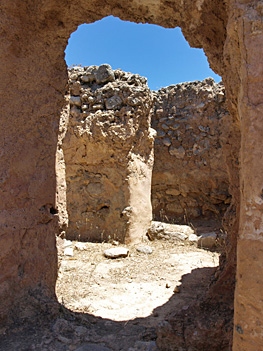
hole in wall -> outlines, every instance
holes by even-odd
[[[186,81],[202,80],[210,76],[217,82],[221,79],[210,69],[206,58],[202,49],[194,49],[189,47],[179,28],[167,29],[154,25],[125,22],[111,16],[94,23],[81,25],[76,32],[72,33],[66,52],[66,60],[69,67],[75,64],[88,65],[100,65],[104,63],[110,63],[114,70],[119,67],[125,71],[136,73],[147,77],[150,88],[154,90],[160,87]],[[188,133],[190,128],[187,124],[180,129],[180,124],[169,126],[175,117],[180,121],[186,118],[187,113],[179,113],[182,108],[186,111],[185,106],[179,106],[178,101],[170,102],[169,98],[165,103],[163,116],[159,117],[159,125],[153,123],[152,127],[158,129],[159,135],[164,146],[169,147],[169,153],[179,158],[186,153],[189,158],[195,153],[195,161],[205,167],[206,160],[200,156],[207,147],[194,142],[190,150],[186,150],[179,144],[183,133]],[[169,216],[163,212],[162,205],[160,202],[153,218],[169,222],[189,223],[190,212],[185,209],[176,219],[172,218],[172,210]],[[171,190],[182,198],[177,206],[186,207],[184,199],[186,194],[185,190],[176,188]],[[218,213],[216,208],[200,208],[194,212],[196,217],[205,213]],[[198,126],[198,132],[205,134],[211,130],[206,122]],[[194,90],[194,83],[192,87],[185,85],[184,90]],[[202,101],[197,107],[207,109]],[[194,103],[189,95],[188,104]],[[171,103],[178,104],[169,110]],[[222,196],[229,197],[226,190]],[[173,194],[169,192],[169,203]],[[114,119],[109,122],[114,125]],[[199,195],[193,194],[194,199]],[[178,91],[179,98],[182,92]],[[159,112],[163,106],[159,106]],[[208,195],[203,193],[204,198]],[[100,104],[95,105],[99,108]]]
[[[80,65],[84,66],[95,65],[100,65],[106,63],[110,64],[114,70],[120,68],[124,71],[135,73],[147,78],[149,86],[151,90],[157,90],[163,87],[187,81],[202,80],[208,77],[212,77],[217,82],[221,81],[221,77],[214,73],[210,68],[206,57],[202,49],[191,48],[183,36],[180,28],[168,29],[155,25],[145,24],[137,24],[121,20],[112,16],[110,16],[91,24],[86,24],[80,25],[76,31],[71,34],[65,53],[65,59],[68,66]]]
[[[153,253],[138,251],[135,245],[129,246],[130,251],[127,258],[112,260],[106,259],[103,255],[104,250],[118,244],[114,240],[109,243],[98,244],[94,243],[62,243],[59,284],[57,291],[58,298],[67,307],[75,311],[88,313],[114,320],[128,320],[151,317],[156,320],[162,320],[169,311],[179,304],[188,304],[191,298],[187,289],[179,296],[181,277],[197,267],[210,267],[212,271],[218,264],[218,254],[205,251],[195,251],[191,245],[182,242],[177,246],[168,241],[141,242],[142,246],[149,246],[153,249]],[[81,64],[85,66],[109,63],[113,69],[121,68],[126,71],[140,74],[147,77],[151,89],[155,90],[178,82],[203,79],[214,74],[207,68],[209,73],[199,76],[180,78],[178,72],[182,73],[182,64],[177,63],[171,52],[176,39],[169,38],[165,43],[160,34],[156,34],[150,39],[143,39],[141,34],[132,45],[130,36],[140,27],[144,25],[126,24],[137,29],[115,29],[97,29],[99,23],[116,20],[119,26],[121,21],[110,17],[93,24],[80,26],[79,30],[94,26],[96,32],[99,36],[89,33],[86,45],[83,37],[79,37],[75,45],[70,42],[66,52],[66,59],[69,66]],[[94,197],[103,193],[104,189],[99,186],[98,180],[105,175],[97,171],[86,175],[87,179],[84,187]],[[124,59],[124,64],[116,63],[102,56],[102,49],[109,53],[113,53],[120,57],[124,47],[127,47],[126,54],[130,59],[132,66],[124,66],[128,59]],[[150,72],[155,71],[158,77],[167,77],[172,80],[156,81],[146,71],[142,71],[134,66],[136,62],[149,64],[157,56],[156,66],[150,66]],[[87,48],[89,54],[84,56],[91,57],[93,53],[98,53],[100,60],[92,58],[90,62],[71,56],[70,50],[74,53],[76,44],[78,52]],[[167,127],[167,136],[169,131],[177,133],[176,142],[180,142],[180,137],[177,126],[170,127],[168,122]],[[172,154],[179,156],[185,152],[180,148],[179,144],[171,147]],[[202,59],[194,59],[193,67],[197,67],[197,71],[200,75]],[[197,161],[206,166],[199,154],[207,147],[203,144],[201,152],[197,146],[193,149],[199,152]],[[180,191],[183,199],[186,189],[174,189],[168,196],[176,196],[176,190]],[[120,208],[120,218],[129,216],[129,210]],[[163,136],[161,140],[163,147],[167,147],[169,143]],[[199,133],[206,133],[207,125],[201,126]],[[87,210],[84,214],[88,221],[92,211]],[[90,153],[100,153],[99,144]],[[87,150],[78,149],[78,154],[87,155]],[[173,31],[153,26],[145,25],[147,28],[154,27],[162,31]],[[64,244],[72,248],[66,256]],[[108,157],[115,161],[116,154],[112,154]],[[112,206],[103,205],[102,209],[108,209]],[[184,90],[189,90],[189,86],[183,84]],[[139,41],[143,43],[142,47],[138,48]],[[171,61],[163,62],[166,57]],[[192,128],[184,129],[185,133]],[[180,121],[184,119],[181,113]],[[180,49],[176,55],[180,56]],[[112,239],[116,239],[113,232]],[[218,82],[219,77],[214,76]],[[168,72],[164,73],[168,66]],[[211,84],[208,80],[205,84]],[[170,134],[171,138],[176,134]],[[181,292],[185,289],[183,285]],[[122,37],[117,36],[122,33]],[[145,46],[149,42],[149,47]],[[207,271],[205,275],[207,280]]]
[[[50,209],[50,214],[54,215],[57,214],[58,214],[58,210],[52,206]]]

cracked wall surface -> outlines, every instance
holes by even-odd
[[[262,147],[263,46],[262,1],[229,0],[179,1],[149,0],[126,2],[121,0],[107,1],[96,0],[90,1],[80,0],[75,2],[46,0],[38,1],[31,0],[19,1],[2,0],[0,13],[1,19],[0,83],[1,105],[1,168],[0,242],[1,252],[0,301],[0,319],[2,325],[19,316],[31,317],[42,307],[49,308],[55,300],[55,284],[57,272],[57,258],[55,242],[55,235],[58,229],[58,220],[55,207],[56,195],[56,179],[55,170],[59,120],[67,88],[67,72],[64,60],[64,52],[70,35],[81,23],[90,23],[109,15],[117,16],[124,20],[146,23],[153,23],[166,27],[180,26],[190,45],[204,49],[212,69],[222,77],[226,90],[228,108],[232,117],[234,129],[225,145],[232,200],[225,219],[225,226],[228,230],[228,242],[225,255],[221,257],[219,274],[203,299],[210,301],[210,305],[217,304],[229,312],[228,320],[230,320],[234,301],[234,319],[233,350],[244,350],[258,351],[262,346],[262,313],[263,308],[262,295],[262,235],[263,231],[262,216],[263,206],[261,198],[263,180]],[[192,322],[187,324],[185,314],[174,318],[171,329],[162,340],[163,348],[167,350],[170,339],[177,340],[177,347],[186,348],[185,340],[191,343],[192,349],[213,349],[217,337],[230,343],[231,329],[218,335],[217,318],[206,308],[204,302],[188,310],[187,320]],[[176,323],[181,323],[183,335],[175,334]],[[194,325],[197,333],[193,334]],[[200,321],[200,310],[203,317]]]

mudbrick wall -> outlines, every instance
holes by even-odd
[[[62,116],[61,130],[64,137],[62,144],[65,159],[66,171],[66,204],[68,215],[68,225],[66,231],[66,238],[94,241],[100,241],[117,240],[121,242],[133,242],[140,241],[147,232],[152,218],[151,195],[151,181],[153,161],[153,152],[154,132],[150,127],[150,110],[152,106],[152,94],[147,86],[145,78],[118,70],[113,71],[109,65],[102,65],[98,67],[94,66],[84,68],[78,67],[69,70],[70,104],[70,113],[67,119]]]
[[[231,119],[226,107],[224,88],[223,84],[215,84],[214,79],[209,78],[201,82],[184,83],[164,88],[154,93],[154,100],[152,120],[152,127],[158,132],[155,141],[153,178],[152,182],[152,195],[153,213],[156,220],[175,222],[186,222],[202,218],[221,218],[231,200],[231,197],[228,190],[229,182],[227,171],[226,162],[223,151],[223,147],[232,128]]]
[[[2,0],[0,16],[1,49],[0,56],[1,140],[0,167],[1,171],[0,236],[0,263],[1,267],[0,286],[0,319],[2,325],[18,318],[31,318],[38,313],[56,313],[55,285],[57,273],[57,257],[55,235],[58,230],[58,220],[56,212],[56,177],[55,168],[59,121],[62,109],[65,105],[64,97],[67,91],[67,71],[64,59],[64,52],[70,35],[81,23],[91,23],[109,15],[114,15],[124,20],[153,23],[170,28],[180,26],[191,47],[203,48],[214,71],[222,76],[225,87],[228,107],[233,120],[233,128],[224,147],[228,168],[232,200],[225,218],[225,227],[228,233],[226,252],[221,258],[218,274],[202,299],[185,311],[172,311],[166,319],[169,323],[159,333],[157,342],[161,350],[181,349],[204,350],[223,350],[232,345],[234,351],[259,351],[262,347],[263,304],[262,297],[263,205],[262,196],[263,180],[262,145],[263,105],[263,1],[227,0],[186,0],[182,1],[144,0],[125,1],[79,0],[74,2],[49,0],[37,1]]]

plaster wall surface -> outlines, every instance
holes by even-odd
[[[132,242],[141,241],[146,234],[152,220],[151,191],[151,184],[153,160],[153,145],[155,132],[150,128],[150,112],[152,105],[152,95],[146,83],[145,78],[118,70],[113,71],[109,65],[79,67],[69,70],[70,102],[71,107],[67,119],[61,118],[62,139],[61,144],[65,159],[66,177],[66,190],[65,203],[68,215],[68,224],[66,230],[66,237],[70,239],[102,242],[114,240],[121,242]]]
[[[263,179],[262,148],[262,125],[263,67],[262,58],[263,42],[262,1],[231,0],[225,1],[192,1],[136,0],[131,2],[123,1],[80,0],[75,2],[47,0],[37,1],[2,0],[0,13],[1,19],[0,81],[1,107],[1,150],[0,167],[1,171],[0,244],[1,249],[0,306],[1,325],[16,316],[32,318],[35,313],[48,309],[55,299],[54,293],[57,268],[55,237],[58,222],[55,208],[56,188],[55,165],[59,120],[67,87],[67,72],[64,60],[64,51],[70,34],[82,23],[89,23],[111,14],[124,20],[153,23],[168,27],[180,26],[190,46],[203,47],[213,70],[222,76],[226,90],[228,106],[236,133],[230,134],[227,150],[232,202],[227,216],[228,244],[226,255],[220,261],[221,272],[207,293],[211,303],[228,304],[230,311],[233,300],[234,281],[237,249],[237,282],[235,292],[235,306],[233,350],[261,350],[263,341],[262,328],[263,301],[261,297],[262,287],[262,206],[261,199]],[[186,341],[208,350],[218,329],[216,318],[204,318],[208,311],[201,302],[198,307],[189,310],[188,319],[203,332],[193,337],[192,329],[185,324],[183,335],[178,339],[177,348],[186,349]],[[203,313],[204,329],[195,314],[198,309]],[[238,134],[241,130],[241,149],[237,146]],[[163,338],[163,350],[170,350],[168,345]],[[176,336],[171,328],[169,338]],[[192,350],[199,349],[192,345]],[[181,326],[185,323],[181,318]]]

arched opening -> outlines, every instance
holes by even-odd
[[[78,9],[73,3],[68,7],[58,2],[44,8],[36,7],[29,8],[26,3],[18,4],[16,10],[7,2],[3,10],[8,20],[3,22],[7,38],[4,42],[2,52],[4,65],[1,66],[6,99],[3,106],[4,120],[12,128],[4,130],[4,149],[9,151],[2,160],[3,170],[8,164],[8,172],[3,172],[4,189],[4,207],[1,239],[4,249],[1,260],[5,268],[3,282],[1,280],[1,297],[5,302],[1,309],[2,320],[8,317],[10,307],[15,302],[12,317],[18,314],[15,310],[18,305],[26,317],[30,310],[23,308],[22,300],[36,312],[44,300],[44,309],[48,304],[45,299],[54,298],[54,288],[56,277],[56,266],[54,236],[56,229],[54,205],[55,189],[55,176],[54,167],[58,112],[63,102],[63,97],[66,81],[63,60],[63,52],[69,33],[80,23],[92,21],[112,13],[123,18],[136,21],[152,22],[171,27],[177,25],[182,26],[191,45],[205,48],[211,63],[220,72],[224,74],[229,91],[233,95],[230,99],[232,110],[236,113],[237,105],[244,106],[238,99],[238,91],[241,91],[241,98],[246,96],[246,91],[241,89],[246,81],[240,71],[240,56],[243,60],[239,43],[240,38],[234,26],[234,4],[232,20],[226,13],[225,3],[209,2],[200,2],[194,3],[185,1],[160,4],[154,3],[140,4],[133,2],[128,4],[115,2],[105,6],[103,2],[77,2]],[[238,187],[237,149],[239,144],[233,142],[235,136],[233,132],[230,144],[232,148],[230,161],[232,188],[235,198],[230,214],[233,219],[230,240],[229,255],[221,262],[223,274],[219,273],[219,282],[217,286],[220,296],[225,298],[227,309],[232,304],[233,280],[235,268],[235,232],[238,222],[235,206],[239,202]],[[211,345],[215,338],[209,339],[206,334],[196,334],[181,314],[178,320],[181,325],[182,333],[175,333],[176,318],[173,325],[163,325],[166,338],[179,339],[179,344],[185,347],[186,335],[197,345],[201,340],[212,349]],[[201,324],[197,323],[201,330],[209,330],[221,340],[222,336],[217,323],[210,323],[203,329],[205,316]],[[218,320],[214,314],[208,315],[214,310],[203,303],[196,307],[213,320]],[[190,315],[199,322],[195,309],[191,307]],[[10,117],[17,116],[18,109],[20,113],[16,125]],[[10,30],[10,24],[14,18],[15,33]],[[17,130],[20,126],[23,132],[17,141]],[[231,332],[231,327],[223,332],[227,339]],[[232,311],[230,307],[228,324],[231,323]],[[222,299],[217,297],[216,301],[221,308]],[[237,332],[242,334],[243,328],[238,325]],[[241,35],[245,29],[238,23]],[[15,97],[14,86],[19,88]],[[252,106],[246,115],[251,116]],[[249,118],[244,114],[245,120],[249,122]],[[222,61],[227,69],[225,74]],[[25,95],[29,99],[25,105]],[[25,31],[24,22],[28,25]],[[245,176],[246,183],[250,178]],[[21,74],[21,66],[25,68]],[[61,337],[62,342],[68,342]],[[12,95],[14,99],[10,102]]]
[[[222,154],[220,136],[223,132],[222,128],[223,120],[227,130],[229,124],[223,86],[214,84],[212,80],[208,80],[201,83],[191,83],[169,88],[154,92],[154,101],[151,107],[151,126],[158,131],[155,141],[156,160],[154,168],[152,192],[153,214],[154,219],[168,222],[189,224],[193,219],[207,215],[220,219],[230,200],[227,188],[228,176]],[[133,67],[136,73],[145,72],[152,73],[152,87],[164,82],[158,77],[169,76],[170,82],[174,79],[181,81],[184,74],[190,74],[192,78],[203,77],[207,74],[214,75],[215,79],[219,80],[219,76],[215,75],[209,68],[206,58],[201,50],[191,49],[178,31],[167,30],[161,27],[124,22],[112,17],[109,17],[90,25],[83,25],[73,34],[66,51],[66,58],[69,64],[78,60],[82,62],[82,67],[93,62],[98,65],[106,60],[113,66],[123,65],[128,69]],[[72,105],[75,112],[82,111],[81,118],[85,119],[90,104],[99,111],[100,97],[96,103],[87,100],[96,98],[92,96],[85,96],[84,101],[81,107],[80,89],[85,89],[85,84],[89,83],[92,69],[85,75],[85,68],[74,74],[84,75],[84,77],[71,85]],[[163,43],[165,48],[170,43],[180,42],[176,52],[171,44],[169,60],[162,65],[160,52],[153,45],[154,41]],[[105,210],[109,208],[107,199],[101,200],[92,211]],[[125,42],[128,36],[130,45],[122,58],[121,53],[125,51]],[[189,69],[189,56],[193,53],[192,62]],[[175,77],[182,67],[183,72],[180,77]],[[176,173],[178,181],[170,182],[171,178],[175,178]],[[96,58],[96,43],[100,45]],[[183,57],[182,62],[177,61],[179,56]],[[152,55],[154,64],[144,64],[151,62]],[[165,157],[164,173],[162,170],[163,163]],[[78,222],[78,214],[73,221]],[[191,177],[190,186],[186,183]],[[123,107],[115,106],[118,111]],[[79,37],[73,38],[80,31]],[[116,97],[122,102],[123,97]],[[85,222],[84,228],[89,228]],[[84,147],[80,145],[78,151]],[[218,160],[213,163],[212,158]],[[75,192],[82,192],[83,188]],[[115,154],[112,149],[111,156]],[[146,47],[146,42],[151,44]],[[173,61],[175,66],[170,66]],[[106,240],[102,235],[101,240]],[[89,217],[85,221],[91,221]],[[206,175],[201,177],[202,172]],[[102,90],[99,95],[103,95]]]
[[[94,256],[95,245],[63,242],[74,250],[64,250],[69,252],[69,256],[63,258],[61,272],[65,278],[64,282],[60,281],[59,294],[60,301],[65,303],[65,306],[79,312],[90,313],[101,317],[119,321],[135,319],[150,316],[152,311],[162,306],[167,306],[160,312],[161,318],[172,305],[166,304],[168,300],[176,301],[175,306],[179,301],[172,298],[180,289],[177,284],[183,274],[189,273],[194,268],[204,268],[205,275],[201,278],[206,282],[218,263],[218,254],[198,250],[191,256],[193,251],[189,239],[193,232],[187,233],[182,233],[174,240],[170,237],[170,242],[156,243],[154,247],[155,253],[137,251],[136,247],[129,248],[131,254],[124,264],[124,259],[120,259],[114,262],[106,260],[102,254],[102,248],[109,248],[109,244],[103,244]],[[214,88],[215,84],[210,78],[203,82],[187,83],[178,85],[165,89],[155,92],[155,105],[150,113],[156,117],[155,122],[159,135],[159,154],[168,152],[168,155],[173,156],[182,163],[182,168],[187,166],[183,159],[187,150],[187,157],[195,157],[193,164],[203,163],[197,167],[207,167],[210,161],[200,156],[209,148],[206,140],[219,132],[215,131],[210,136],[210,129],[216,129],[213,124],[213,112],[219,118],[221,111],[216,104],[224,101],[224,94],[221,86]],[[135,76],[113,71],[114,78],[102,82],[98,82],[96,75],[101,66],[90,68],[84,62],[83,67],[76,68],[72,67],[70,74],[74,77],[69,85],[72,93],[71,100],[71,114],[74,119],[72,135],[77,135],[76,142],[85,132],[77,134],[77,120],[83,125],[88,123],[87,118],[92,118],[92,122],[105,109],[114,111],[109,118],[113,118],[107,126],[108,129],[115,121],[113,116],[121,119],[119,112],[122,107],[122,98],[118,100],[115,93],[109,94],[105,87],[106,100],[102,95],[102,85],[122,79],[130,85],[140,86]],[[111,206],[112,193],[109,200],[101,200],[102,192],[101,183],[93,179],[104,178],[101,172],[94,168],[85,171],[85,180],[79,189],[74,191],[74,204],[79,211],[80,206],[76,206],[81,191],[92,193],[91,198],[99,197],[100,205],[97,210],[100,217],[108,213]],[[83,163],[87,164],[88,154],[90,150],[93,158],[101,153],[98,143],[103,141],[100,137],[94,144],[79,145],[67,159],[73,160],[80,157],[81,166],[83,171]],[[177,157],[176,151],[180,149],[180,140],[178,130],[178,121],[183,123],[184,131],[190,139],[194,128],[199,131],[195,142],[187,141],[193,144],[184,150],[184,155]],[[169,199],[162,199],[166,203],[172,204],[171,198],[179,196],[186,198],[187,191],[182,189],[177,193],[170,180],[162,191]],[[70,169],[70,182],[75,177],[79,183],[84,173],[78,170],[75,163]],[[191,112],[186,106],[191,103],[198,113],[193,115],[197,122],[193,125],[189,125]],[[114,148],[107,157],[113,164],[113,168],[117,166]],[[202,112],[209,110],[205,125],[197,123],[202,120]],[[183,248],[184,254],[174,250],[173,245],[177,242]],[[115,96],[114,103],[121,106],[107,108],[107,103]],[[147,299],[147,295],[152,295],[152,304],[141,304]],[[165,258],[159,253],[164,247],[169,257]],[[88,129],[85,133],[98,132],[94,124],[92,129]],[[177,277],[173,275],[175,266],[180,266]],[[115,245],[119,238],[114,236],[109,241]],[[172,218],[168,218],[166,213],[162,213],[162,220],[167,217],[166,222],[170,222]],[[146,278],[138,274],[151,269]],[[72,263],[74,255],[79,258],[81,263]],[[86,268],[80,270],[85,264],[92,265],[91,271]],[[210,239],[218,239],[218,233],[214,232]],[[91,230],[85,218],[85,231]],[[101,241],[106,241],[107,237],[103,236],[96,238]],[[86,286],[87,275],[90,284],[89,291]],[[99,123],[106,119],[106,114],[101,114],[102,118]],[[65,286],[65,281],[70,281],[71,287]],[[73,151],[73,145],[71,140],[68,147]],[[158,318],[159,312],[155,312],[154,319]],[[190,223],[183,215],[182,221]],[[109,189],[109,174],[106,181]],[[120,89],[110,86],[109,90]],[[107,74],[113,74],[110,67]],[[144,244],[144,251],[150,248]],[[189,296],[179,303],[185,303]],[[212,145],[216,149],[222,146]],[[211,166],[207,174],[211,175]],[[86,255],[90,256],[89,260],[85,259]],[[171,269],[165,270],[167,264]],[[165,278],[163,271],[168,272]],[[104,161],[98,166],[102,168]],[[97,226],[93,219],[92,225]],[[180,257],[179,261],[175,259],[176,256]],[[187,271],[180,270],[183,266]],[[201,279],[198,274],[195,279]],[[100,94],[100,101],[96,101]],[[173,99],[179,101],[171,103]],[[218,184],[214,180],[215,188]],[[198,145],[201,139],[202,146]],[[70,278],[73,272],[74,279]],[[185,92],[190,92],[189,97]],[[216,107],[216,112],[211,111]],[[160,103],[160,95],[163,99]],[[174,171],[172,169],[170,179]],[[92,92],[90,96],[87,91]],[[82,43],[78,43],[79,48]],[[84,99],[83,94],[87,94]],[[167,192],[171,188],[172,192]],[[94,210],[89,210],[90,214]],[[168,230],[163,236],[167,235]],[[163,263],[162,267],[157,268]],[[159,162],[162,162],[161,156]],[[116,172],[120,174],[120,170]],[[192,280],[191,284],[195,284]]]
[[[84,66],[100,65],[106,63],[110,64],[113,69],[121,69],[126,72],[130,72],[147,78],[149,88],[152,90],[157,90],[170,85],[198,80],[201,81],[211,76],[218,83],[221,79],[209,66],[207,59],[202,49],[191,48],[185,39],[179,27],[175,28],[164,28],[156,25],[146,24],[137,24],[132,22],[124,21],[112,16],[109,16],[93,23],[80,25],[76,31],[71,34],[65,53],[65,59],[68,67],[81,65]]]

